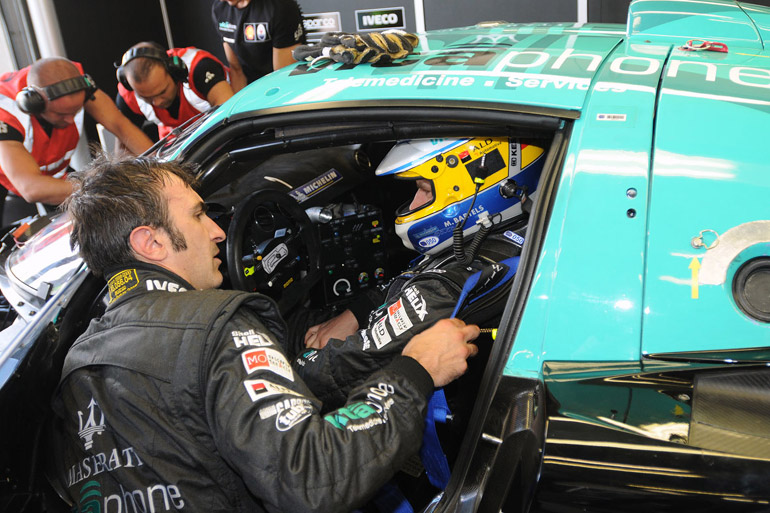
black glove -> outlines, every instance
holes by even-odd
[[[413,51],[418,42],[417,35],[398,30],[390,30],[383,32],[376,32],[360,34],[353,34],[341,32],[331,32],[324,34],[318,45],[302,45],[293,50],[293,56],[297,61],[312,60],[320,58],[326,58],[347,64],[356,64],[364,62],[385,62],[404,57]]]

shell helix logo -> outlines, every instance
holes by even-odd
[[[93,439],[95,435],[99,435],[106,430],[104,414],[98,404],[92,396],[88,409],[88,414],[87,418],[82,411],[78,411],[79,427],[78,435],[84,442],[84,447],[87,451],[93,447]],[[99,420],[97,422],[97,415]]]

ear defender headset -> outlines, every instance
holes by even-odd
[[[117,80],[129,91],[134,91],[127,80],[125,66],[132,60],[142,57],[156,60],[162,63],[175,82],[187,82],[189,73],[187,66],[181,58],[177,56],[169,56],[163,49],[152,47],[140,47],[138,48],[132,48],[123,54],[120,64],[115,63]]]
[[[27,114],[36,115],[44,112],[47,107],[48,102],[67,95],[75,93],[82,90],[86,91],[86,100],[93,100],[97,87],[94,81],[87,73],[83,75],[74,77],[43,87],[29,85],[23,88],[16,96],[16,102],[19,108]]]

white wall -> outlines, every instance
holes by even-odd
[[[0,39],[0,74],[10,71],[15,69],[9,43],[9,37],[5,30],[5,24],[3,21],[0,25],[0,32],[2,32]]]

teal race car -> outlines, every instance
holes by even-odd
[[[438,431],[452,472],[444,487],[427,482],[419,467],[398,477],[404,511],[510,512],[725,511],[770,511],[770,175],[770,8],[726,0],[636,0],[630,4],[627,24],[512,24],[497,22],[420,34],[414,52],[395,60],[353,65],[326,59],[298,63],[261,79],[159,143],[151,155],[196,164],[205,200],[221,206],[219,219],[227,229],[228,285],[274,296],[289,317],[301,306],[342,310],[367,289],[389,281],[415,254],[402,247],[393,214],[415,186],[376,175],[394,146],[452,139],[518,141],[543,150],[534,184],[517,193],[526,215],[518,235],[521,245],[518,269],[498,320],[480,340],[484,355],[457,385],[458,413]],[[68,244],[69,223],[63,216],[30,220],[2,238],[0,286],[6,301],[0,344],[0,398],[4,434],[0,452],[0,512],[61,511],[46,478],[45,422],[48,402],[67,348],[104,307],[104,281],[90,274]],[[446,233],[421,230],[408,233],[414,247],[442,244]],[[252,252],[267,247],[272,260],[257,267]],[[453,207],[454,218],[477,215],[463,203]],[[251,225],[269,225],[272,236],[260,239]],[[362,232],[361,221],[381,230]]]

